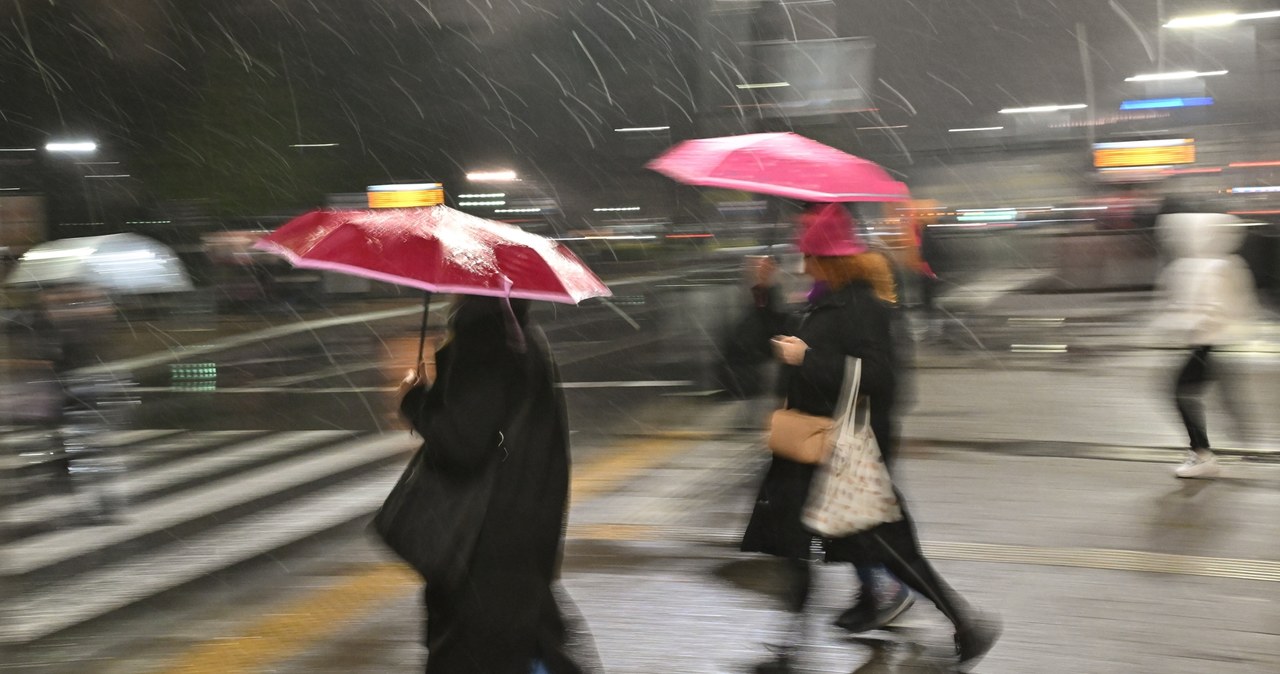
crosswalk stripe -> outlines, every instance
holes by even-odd
[[[236,674],[261,671],[269,665],[301,652],[308,646],[374,610],[384,601],[411,591],[421,584],[421,579],[401,565],[378,565],[342,579],[331,586],[309,594],[251,625],[238,635],[203,642],[181,656],[164,670],[164,674]],[[575,468],[571,489],[571,502],[577,504],[618,488],[644,472],[664,463],[681,452],[689,450],[695,443],[678,439],[637,439],[621,445],[601,458],[583,462]]]

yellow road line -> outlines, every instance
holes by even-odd
[[[271,664],[302,653],[309,646],[367,615],[387,600],[400,596],[421,586],[421,578],[406,566],[397,563],[376,564],[333,585],[311,593],[254,622],[238,635],[204,642],[177,657],[163,672],[167,674],[236,674],[261,671]],[[571,505],[611,491],[692,446],[687,437],[675,436],[641,439],[620,444],[600,458],[583,462],[575,468],[571,488]]]
[[[403,595],[407,589],[421,583],[420,578],[409,568],[401,564],[380,564],[357,575],[344,578],[342,582],[318,592],[314,592],[277,612],[261,619],[239,636],[205,642],[185,654],[165,671],[186,674],[247,672],[259,670],[263,665],[302,651],[311,643],[370,612],[383,601]]]

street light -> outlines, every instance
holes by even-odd
[[[1219,76],[1228,74],[1228,70],[1218,70],[1201,72],[1193,71],[1182,71],[1144,74],[1136,75],[1125,78],[1125,82],[1136,82],[1161,81],[1191,79],[1213,76]]]
[[[1177,29],[1208,28],[1229,26],[1241,21],[1275,18],[1280,17],[1280,11],[1266,11],[1264,12],[1242,13],[1231,12],[1175,18],[1162,26],[1166,28]]]
[[[1085,104],[1079,104],[1053,105],[1046,105],[1017,108],[1005,108],[998,111],[1001,114],[1038,113],[1052,112],[1077,109],[1083,109],[1089,107]]]
[[[50,141],[45,146],[45,150],[52,153],[86,154],[94,152],[98,149],[96,142],[90,141]]]
[[[466,174],[467,180],[475,182],[513,182],[519,180],[516,173],[511,170],[497,170],[493,171],[471,172]]]

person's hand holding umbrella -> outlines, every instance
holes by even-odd
[[[427,375],[425,362],[420,362],[413,368],[407,370],[405,376],[399,385],[397,398],[403,398],[408,391],[420,386],[429,386],[430,381]]]

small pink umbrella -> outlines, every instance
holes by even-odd
[[[362,210],[318,210],[301,215],[255,243],[255,247],[284,256],[297,267],[333,271],[427,290],[426,304],[432,292],[496,296],[576,304],[587,298],[611,296],[611,291],[577,256],[558,242],[503,223],[483,219],[441,205],[425,208]],[[426,316],[424,311],[423,332],[425,336]]]
[[[902,201],[911,198],[904,183],[895,180],[879,165],[794,133],[783,132],[754,134],[689,140],[678,144],[648,163],[647,167],[684,184],[741,190],[817,202]]]

